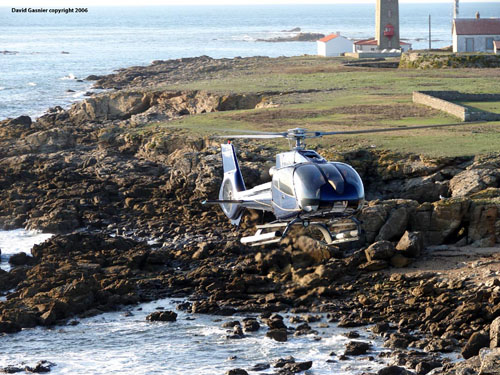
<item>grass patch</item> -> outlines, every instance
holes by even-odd
[[[464,106],[474,111],[482,111],[500,114],[500,101],[483,101],[481,102],[458,102],[457,104],[463,105]]]

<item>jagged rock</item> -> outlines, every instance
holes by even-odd
[[[246,318],[244,319],[243,320],[243,327],[246,333],[247,332],[254,332],[259,330],[260,329],[260,325],[256,319],[252,318]]]
[[[402,367],[396,366],[390,366],[380,369],[377,373],[377,375],[412,375],[414,374],[410,371],[409,371]]]
[[[42,360],[37,363],[34,367],[28,366],[24,367],[26,372],[35,373],[46,373],[51,371],[51,368],[55,366],[55,364],[51,362],[44,360]]]
[[[417,375],[425,375],[427,374],[434,369],[442,367],[442,363],[438,361],[422,361],[417,364],[415,368],[415,371]]]
[[[490,347],[493,348],[500,347],[500,317],[498,317],[494,319],[490,325],[489,337],[490,341]]]
[[[479,375],[500,375],[500,348],[490,349],[484,348],[480,350],[479,355],[481,363],[480,372],[479,370]]]
[[[378,241],[368,247],[365,251],[366,259],[370,262],[376,260],[389,260],[395,253],[394,245],[388,241]]]
[[[11,256],[9,259],[9,263],[14,266],[19,266],[27,264],[31,262],[32,258],[25,253],[24,252],[20,252]]]
[[[354,356],[366,354],[367,351],[371,348],[371,344],[366,342],[355,341],[351,341],[346,344],[346,348],[344,354],[344,355],[348,356],[349,355],[354,355]]]
[[[499,215],[499,209],[500,205],[493,203],[480,203],[472,202],[470,206],[468,215],[469,219],[469,224],[467,234],[469,244],[470,243],[476,243],[482,247],[490,247],[495,245],[496,241],[497,229],[496,225]]]
[[[383,345],[385,347],[395,349],[406,349],[410,343],[408,339],[400,335],[396,334],[391,334],[388,340],[385,341]]]
[[[463,197],[480,191],[490,187],[497,187],[500,176],[498,169],[488,168],[479,168],[475,169],[469,169],[462,172],[453,177],[450,181],[450,188],[453,197]]]
[[[420,232],[410,232],[406,231],[399,241],[396,246],[396,250],[401,252],[404,256],[411,257],[419,257],[423,250],[424,246],[424,238]]]
[[[146,318],[149,321],[162,321],[171,322],[176,321],[177,317],[177,313],[170,311],[157,311],[148,315]]]
[[[360,215],[360,219],[363,223],[363,229],[365,230],[367,243],[370,243],[374,241],[382,226],[385,224],[388,214],[387,208],[382,205],[376,205],[370,206],[370,205],[363,208]]]
[[[321,263],[328,260],[332,257],[331,251],[327,245],[325,245],[318,241],[306,236],[301,236],[295,241],[295,246],[300,250],[310,256],[315,263]]]
[[[235,368],[237,369],[232,369],[227,371],[225,374],[226,375],[248,375],[247,371],[244,371],[246,370],[239,368]]]
[[[307,370],[311,368],[313,363],[312,361],[305,361],[307,362],[302,362],[286,363],[279,372],[282,373],[286,374],[293,373],[299,373]]]
[[[287,340],[287,330],[284,328],[280,328],[278,329],[271,329],[266,333],[266,337],[268,337],[276,341],[281,342],[286,342]]]
[[[295,358],[292,356],[287,356],[289,357],[279,359],[275,362],[273,363],[273,367],[276,368],[282,368],[287,364],[295,363]]]
[[[490,339],[489,335],[481,332],[474,332],[471,336],[461,352],[463,358],[467,359],[472,357],[478,355],[481,348],[488,347],[490,343]]]
[[[470,201],[466,199],[448,199],[433,203],[433,210],[431,214],[430,223],[424,236],[424,242],[428,245],[435,245],[444,243],[447,238],[460,228],[462,221],[468,210],[470,203]],[[419,231],[426,230],[417,226],[416,230]]]
[[[399,207],[390,213],[389,217],[385,223],[381,228],[376,238],[377,241],[388,240],[393,240],[400,237],[404,233],[407,226],[408,220],[408,209],[405,207]]]

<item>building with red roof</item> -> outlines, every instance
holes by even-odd
[[[500,18],[481,18],[478,12],[475,18],[458,18],[453,20],[453,52],[494,52],[495,48],[494,41],[500,41]]]
[[[347,52],[351,52],[353,49],[353,41],[343,36],[338,33],[328,35],[322,38],[317,41],[318,55],[323,56],[329,57],[334,56],[339,56]]]

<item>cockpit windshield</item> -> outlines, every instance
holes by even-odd
[[[316,165],[312,164],[306,164],[304,165],[300,165],[295,169],[294,179],[297,197],[299,197],[304,200],[320,200],[320,192],[321,188],[326,182],[321,172]]]
[[[336,167],[331,164],[322,164],[318,166],[322,171],[328,180],[329,183],[333,188],[337,194],[343,194],[344,190],[344,179],[339,171]]]

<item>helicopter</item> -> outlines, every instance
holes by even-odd
[[[272,181],[247,189],[239,166],[234,145],[230,142],[221,145],[222,161],[224,175],[217,200],[204,200],[202,204],[219,204],[223,212],[230,220],[233,225],[239,225],[245,209],[253,209],[271,212],[275,216],[276,220],[266,224],[256,226],[257,231],[253,236],[241,237],[241,243],[257,246],[280,242],[290,231],[293,226],[298,225],[319,230],[326,245],[333,245],[360,240],[362,233],[361,222],[354,217],[363,207],[365,200],[364,186],[361,177],[353,167],[345,163],[328,161],[315,151],[306,149],[305,140],[331,135],[358,134],[454,126],[463,124],[441,124],[407,127],[370,129],[365,130],[321,132],[298,128],[290,129],[284,132],[255,132],[256,134],[217,136],[226,139],[251,138],[260,139],[285,138],[295,143],[291,151],[276,154],[276,164],[269,171]]]

